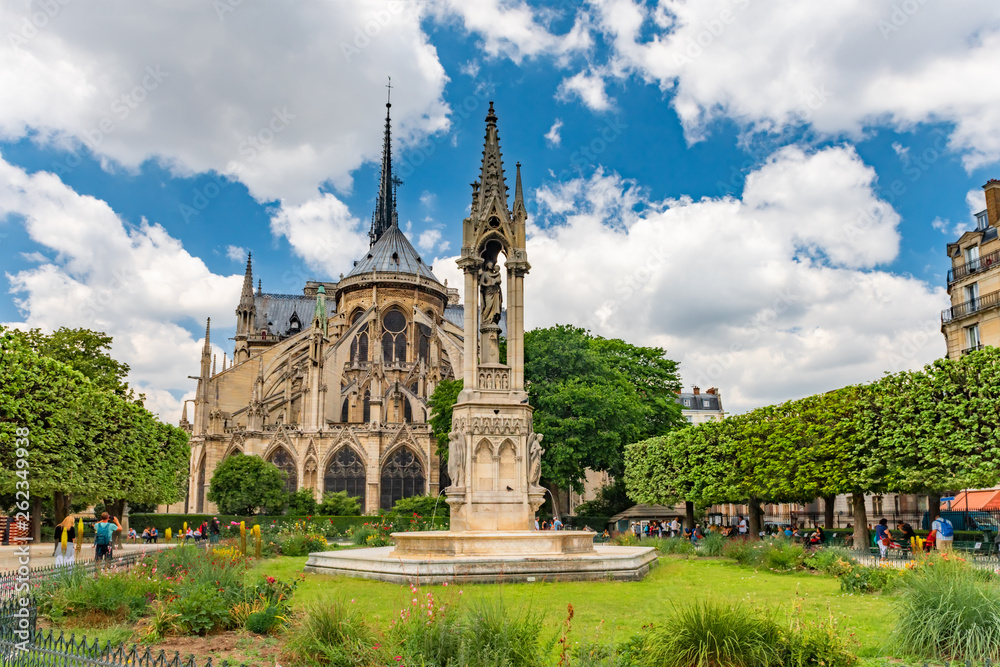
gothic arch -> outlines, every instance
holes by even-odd
[[[397,500],[416,495],[426,494],[427,467],[423,465],[416,449],[406,445],[395,448],[391,457],[387,457],[380,469],[380,509],[390,510]]]
[[[518,462],[517,449],[514,443],[508,438],[503,441],[499,447],[498,474],[498,490],[502,491],[511,490],[517,490],[519,486],[517,473],[518,467]]]
[[[298,490],[298,472],[296,462],[291,452],[284,445],[279,445],[270,452],[264,459],[286,472],[288,476],[286,481],[285,488],[289,493],[293,493]]]
[[[365,461],[363,456],[357,449],[346,443],[332,451],[323,469],[323,493],[346,491],[349,495],[357,498],[363,513],[366,508],[366,495],[367,481]]]
[[[397,450],[408,447],[413,450],[418,459],[425,470],[429,469],[429,464],[421,448],[417,445],[416,441],[407,425],[403,424],[394,436],[390,445],[384,450],[379,459],[379,466],[382,467]]]
[[[473,479],[474,489],[478,491],[490,491],[494,490],[494,448],[489,439],[484,438],[479,441],[474,451],[473,460]]]

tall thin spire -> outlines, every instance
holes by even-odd
[[[210,316],[206,323],[206,331],[203,351],[203,355],[211,355],[210,330]]]
[[[248,257],[245,271],[245,275],[241,295],[241,303],[248,300],[252,303],[254,294],[253,291],[252,268],[252,253],[248,252]]]
[[[217,374],[216,369],[217,371],[217,355],[213,354],[212,359],[212,374],[213,376]]]
[[[487,127],[483,155],[482,169],[480,181],[480,188],[477,199],[481,206],[488,206],[494,198],[498,198],[504,210],[506,208],[507,192],[497,129],[497,118],[491,101],[486,119]]]
[[[512,212],[516,215],[519,209],[524,210],[524,204],[521,180],[520,162],[516,162],[516,170],[515,193]]]
[[[390,114],[391,104],[389,94],[391,94],[391,78],[390,76],[387,97],[383,152],[379,191],[369,236],[372,246],[395,221],[396,216],[395,187],[398,182],[392,175],[391,154],[391,121]]]

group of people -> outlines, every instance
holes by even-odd
[[[221,531],[221,526],[217,517],[213,517],[212,522],[204,522],[199,526],[194,528],[188,527],[183,537],[184,544],[190,540],[196,543],[200,541],[207,541],[213,544],[218,543]]]
[[[53,555],[56,560],[56,565],[72,565],[75,561],[75,556],[82,548],[82,541],[76,529],[74,517],[68,516],[56,526],[54,534],[55,542]],[[104,512],[98,522],[94,524],[95,535],[94,540],[96,560],[111,559],[115,534],[123,529],[118,519]],[[64,549],[62,543],[63,534],[65,534],[67,542]]]
[[[683,527],[680,521],[676,517],[669,521],[653,520],[645,524],[634,522],[630,525],[630,530],[636,537],[682,537],[694,542],[704,539],[707,533],[718,533],[725,537],[747,537],[749,528],[749,520],[739,515],[736,521],[728,526],[710,524],[704,529],[700,523],[696,523],[691,527]]]

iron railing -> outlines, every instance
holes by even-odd
[[[15,570],[0,573],[0,601],[19,595],[24,592],[24,584],[28,584],[28,590],[32,591],[45,582],[72,572],[82,572],[86,574],[94,574],[98,567],[98,561],[91,559],[87,560],[77,560],[73,565],[55,565],[36,568],[32,568],[26,575]],[[141,552],[122,555],[108,560],[100,561],[102,570],[122,571],[130,569],[150,553]]]
[[[144,667],[197,667],[197,661],[193,655],[183,659],[178,651],[171,656],[161,649],[157,652],[151,649],[123,643],[115,645],[108,642],[102,646],[99,640],[89,642],[85,635],[78,640],[73,633],[68,639],[62,631],[49,630],[46,634],[37,629],[37,607],[34,598],[27,598],[27,605],[19,597],[0,602],[0,667]],[[212,667],[212,661],[209,657],[202,667]],[[228,663],[224,660],[220,666],[227,667]]]
[[[962,350],[961,353],[963,356],[972,352],[984,349],[985,345],[980,343],[976,345],[968,347]]]
[[[948,271],[948,283],[949,285],[970,275],[984,271],[997,264],[1000,259],[1000,249],[978,258],[959,265],[953,268]]]
[[[952,321],[963,318],[983,310],[1000,306],[1000,291],[995,291],[982,296],[956,305],[948,309],[942,310],[941,317],[942,324],[946,324]]]

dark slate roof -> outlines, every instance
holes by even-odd
[[[720,396],[703,392],[696,395],[693,393],[681,393],[677,395],[676,402],[681,404],[682,409],[686,410],[703,411],[722,411]],[[684,399],[691,399],[689,405],[684,404]],[[706,406],[705,401],[708,402]]]
[[[312,296],[277,294],[255,294],[256,323],[254,329],[254,334],[259,334],[261,330],[266,328],[269,334],[284,336],[295,332],[290,329],[293,314],[297,316],[300,326],[299,330],[304,330],[311,325],[315,308],[316,299]],[[327,302],[328,316],[333,314],[335,307],[335,301],[328,297]]]
[[[464,304],[451,304],[446,307],[443,314],[444,318],[454,324],[461,329],[464,329]],[[501,318],[499,324],[503,336],[507,336],[506,321],[506,308],[501,311]]]
[[[439,282],[430,269],[422,260],[406,237],[397,225],[393,224],[379,238],[364,257],[357,262],[352,270],[344,277],[350,277],[374,271],[404,273],[418,275]]]

